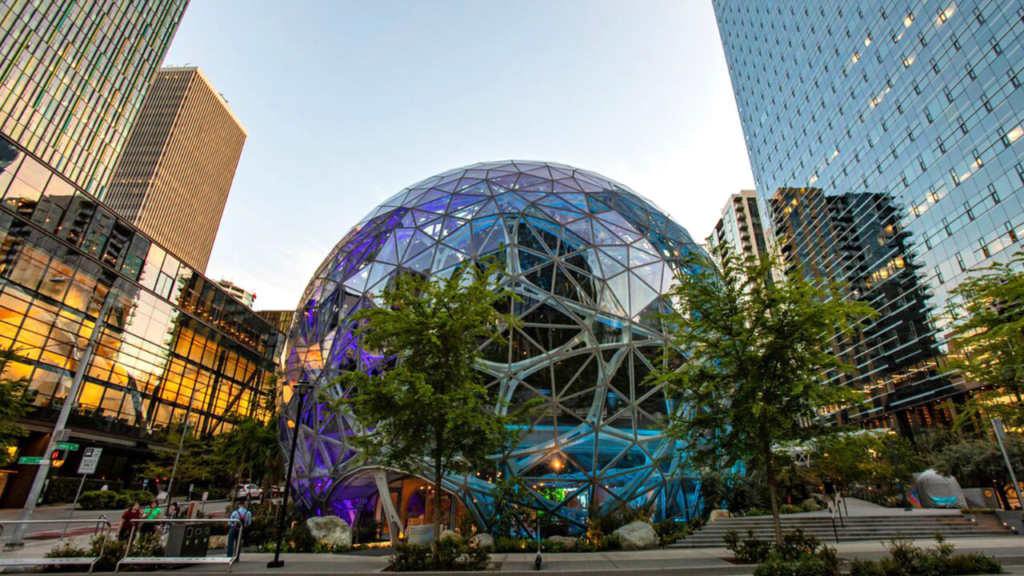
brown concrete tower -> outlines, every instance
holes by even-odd
[[[223,99],[198,67],[164,67],[156,75],[116,169],[104,200],[115,210],[191,266],[205,272],[247,133]]]

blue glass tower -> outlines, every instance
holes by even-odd
[[[856,369],[852,375],[832,375],[861,389],[865,402],[836,415],[870,425],[896,426],[906,433],[950,419],[954,406],[979,385],[949,374],[945,363],[953,290],[971,269],[1009,258],[1024,231],[1024,88],[1024,0],[766,1],[713,0],[762,208],[790,265],[803,264],[804,273],[849,282],[851,296],[868,301],[883,313],[858,336],[836,345]]]

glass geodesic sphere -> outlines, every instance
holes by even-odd
[[[467,263],[496,256],[507,264],[507,284],[520,298],[513,311],[523,321],[501,344],[485,343],[479,367],[492,394],[516,406],[534,398],[543,398],[545,407],[513,455],[480,474],[446,478],[444,486],[484,523],[489,516],[494,478],[500,473],[523,477],[534,501],[580,528],[592,506],[653,504],[658,517],[673,516],[695,505],[692,482],[685,481],[685,464],[674,443],[663,438],[658,421],[669,411],[662,387],[644,384],[666,340],[660,315],[668,310],[665,295],[688,253],[700,250],[681,226],[629,188],[592,172],[554,163],[509,161],[476,164],[437,175],[399,192],[370,213],[337,244],[308,285],[288,338],[287,383],[308,382],[317,390],[315,399],[348,393],[331,383],[343,370],[373,370],[383,359],[360,348],[348,319],[356,310],[375,305],[375,298],[400,270],[443,278]],[[289,450],[292,430],[300,431],[293,489],[298,505],[309,514],[337,514],[351,521],[373,506],[379,487],[408,471],[377,469],[372,455],[357,453],[347,439],[360,431],[349,417],[329,410],[317,400],[307,403],[297,426],[292,420],[297,402],[286,385],[282,399],[282,446]],[[432,479],[429,462],[419,472]]]

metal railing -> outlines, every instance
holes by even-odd
[[[830,512],[830,516],[836,543],[840,542],[838,531],[836,524],[836,517],[839,516],[840,526],[845,529],[844,515],[842,506],[845,506],[845,499],[840,491],[836,491],[833,498],[827,500],[828,508]],[[848,510],[846,515],[848,516]]]
[[[93,533],[103,533],[99,553],[95,556],[65,557],[6,557],[0,558],[0,566],[59,566],[88,565],[90,574],[101,557],[112,532],[112,525],[104,515],[99,518],[91,519],[37,520],[6,520],[0,521],[0,539],[1,541],[7,526],[57,524],[63,524],[66,531],[67,525],[72,524],[91,526],[95,526]]]
[[[244,524],[240,519],[195,519],[181,518],[179,519],[141,519],[133,520],[129,540],[130,545],[126,548],[125,556],[115,565],[115,572],[119,571],[122,565],[184,565],[207,564],[227,564],[230,573],[233,563],[238,561],[241,549]],[[170,525],[175,524],[220,524],[227,523],[230,531],[232,524],[237,524],[238,534],[234,540],[235,548],[230,556],[130,556],[131,549],[141,532],[141,527],[145,524]]]

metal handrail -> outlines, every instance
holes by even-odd
[[[227,564],[229,573],[233,563],[237,562],[240,554],[244,524],[241,519],[230,518],[220,519],[197,519],[181,518],[165,519],[136,519],[131,521],[131,531],[124,556],[115,567],[115,573],[119,571],[122,564],[128,565],[133,564],[193,564],[206,563]],[[201,557],[135,557],[129,556],[131,549],[135,542],[139,527],[146,523],[159,524],[165,524],[186,523],[190,524],[201,523],[216,523],[238,524],[238,537],[236,541],[236,547],[232,556],[227,556],[222,559],[207,556]]]
[[[5,558],[0,561],[0,565],[11,566],[42,566],[55,565],[88,564],[90,574],[94,569],[95,565],[102,556],[112,531],[111,522],[104,516],[94,519],[33,520],[0,520],[0,540],[7,525],[26,525],[63,524],[66,530],[68,524],[96,525],[96,532],[100,531],[101,527],[105,527],[99,554],[94,557],[69,557],[39,558],[35,557],[13,558]]]

